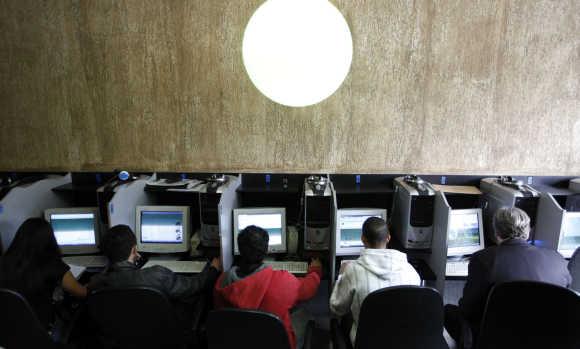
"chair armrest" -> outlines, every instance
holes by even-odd
[[[333,349],[352,349],[352,345],[348,336],[344,334],[339,323],[338,319],[332,318],[330,323],[331,337],[332,342],[333,346]]]

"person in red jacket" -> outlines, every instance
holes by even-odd
[[[270,267],[263,264],[263,260],[267,253],[269,239],[268,234],[264,229],[254,226],[249,226],[242,230],[237,238],[240,255],[239,266],[233,266],[228,272],[224,272],[217,280],[214,291],[214,300],[216,308],[230,307],[261,310],[277,315],[283,323],[287,332],[291,348],[296,348],[296,337],[291,322],[289,310],[299,302],[310,299],[316,294],[320,282],[321,272],[321,266],[320,261],[316,259],[311,262],[307,275],[303,278],[297,278],[286,271],[275,271]]]

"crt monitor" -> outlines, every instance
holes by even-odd
[[[59,208],[47,209],[44,213],[46,221],[50,223],[54,232],[55,237],[63,255],[86,254],[99,253],[98,245],[99,241],[98,209],[95,207],[88,207],[86,208]]]
[[[361,239],[363,223],[370,217],[378,217],[387,220],[387,213],[386,209],[360,208],[348,208],[337,210],[336,217],[336,255],[358,255],[364,247]]]
[[[484,238],[482,216],[482,209],[472,209],[452,210],[449,219],[447,231],[447,242],[448,248],[447,253],[448,257],[457,257],[466,255],[470,255],[484,248]]]
[[[580,212],[566,212],[564,216],[564,220],[562,226],[558,247],[558,252],[562,254],[566,258],[570,258],[577,247],[578,248],[580,245]]]
[[[233,214],[233,230],[234,252],[237,256],[239,252],[237,241],[237,237],[240,231],[248,226],[253,225],[260,227],[267,231],[269,236],[269,240],[268,253],[287,253],[286,240],[286,221],[285,208],[281,207],[275,208],[248,208],[234,209]]]
[[[162,253],[176,253],[187,252],[189,249],[189,207],[183,206],[136,206],[136,230],[137,248],[139,252]]]

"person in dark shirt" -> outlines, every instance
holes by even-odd
[[[513,208],[501,208],[494,215],[493,224],[498,245],[489,247],[476,253],[471,257],[468,269],[468,276],[458,307],[450,304],[445,306],[445,326],[450,335],[459,343],[460,347],[469,348],[476,337],[490,290],[497,283],[513,281],[536,281],[549,283],[565,287],[569,286],[571,282],[571,277],[564,258],[554,250],[536,247],[527,243],[530,229],[530,219],[524,210]],[[462,326],[466,321],[469,326]]]
[[[127,225],[117,225],[109,230],[103,238],[101,248],[109,260],[109,265],[105,271],[92,277],[88,286],[89,290],[95,290],[112,287],[149,287],[154,288],[164,293],[173,304],[180,322],[185,324],[191,322],[193,306],[204,291],[210,292],[220,272],[221,264],[218,258],[214,258],[210,265],[206,266],[201,273],[193,276],[185,276],[179,275],[162,266],[155,266],[140,270],[135,264],[140,257],[137,251],[135,235]]]
[[[62,261],[60,251],[51,225],[41,218],[29,218],[19,228],[5,255],[0,258],[0,287],[11,289],[19,293],[28,301],[41,323],[46,329],[50,329],[54,321],[53,293],[59,286],[69,293],[80,298],[86,297],[87,289],[78,283],[70,271],[69,266]]]

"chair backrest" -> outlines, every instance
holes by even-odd
[[[172,306],[164,294],[155,289],[143,287],[131,287],[129,288],[112,288],[99,290],[90,294],[87,302],[89,315],[97,329],[98,335],[104,343],[104,347],[121,348],[182,348],[184,338],[183,325],[178,323]]]
[[[290,349],[289,339],[283,324],[279,318],[272,314],[260,311],[240,309],[223,309],[213,311],[209,313],[207,323],[207,336],[209,349],[222,349],[241,348],[264,349]]]
[[[355,344],[355,349],[390,348],[426,349],[430,348],[443,349],[448,347],[443,336],[444,316],[443,304],[440,294],[434,289],[416,286],[396,286],[381,289],[370,293],[363,302],[361,307]]]
[[[572,289],[576,291],[576,292],[580,292],[580,247],[578,247],[573,254],[568,264],[568,268],[570,273],[572,277],[572,283],[570,287]]]
[[[25,298],[16,292],[6,289],[0,289],[0,347],[4,347],[9,349],[30,348],[55,348],[59,346],[54,343],[36,316]]]
[[[527,281],[515,281],[498,284],[492,289],[488,298],[477,343],[477,349],[524,348],[528,349],[543,348],[552,348],[565,349],[580,348],[580,332],[577,327],[580,322],[580,296],[568,289],[558,286],[546,283]]]

